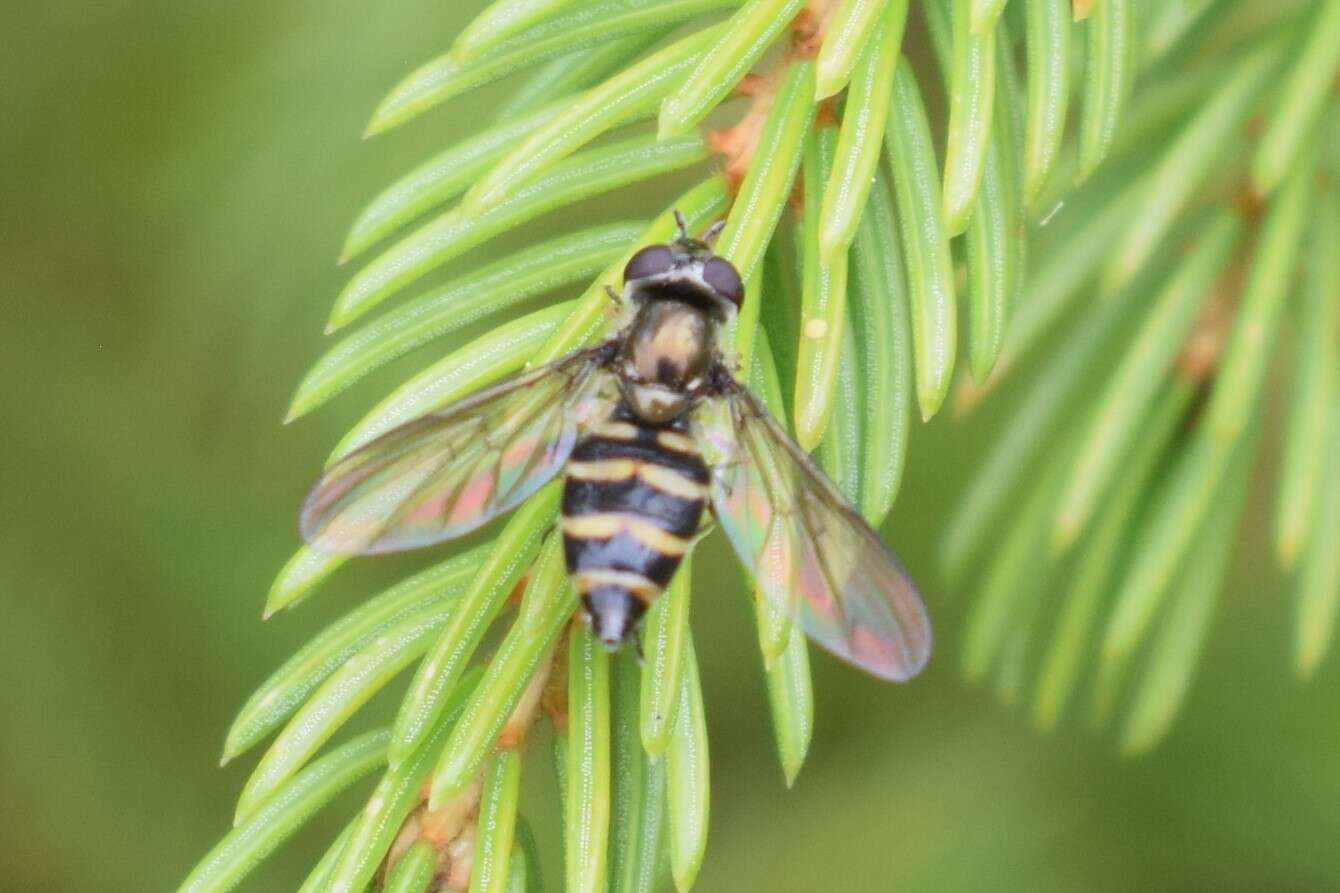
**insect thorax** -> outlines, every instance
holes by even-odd
[[[631,410],[642,420],[654,424],[662,424],[678,417],[686,410],[703,384],[716,356],[716,322],[706,308],[672,296],[659,294],[641,297],[634,317],[627,329],[618,367],[625,397]]]

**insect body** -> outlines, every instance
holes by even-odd
[[[310,493],[302,514],[302,533],[316,548],[343,553],[372,553],[419,547],[461,535],[516,506],[554,476],[564,474],[561,528],[569,574],[595,633],[611,649],[628,640],[648,606],[667,586],[696,534],[705,508],[709,507],[764,595],[788,611],[815,642],[882,678],[904,681],[924,667],[930,651],[930,626],[919,595],[887,547],[729,369],[719,339],[744,297],[740,277],[730,263],[684,232],[675,242],[639,250],[624,268],[623,319],[614,337],[395,429],[335,463]]]
[[[566,469],[561,522],[568,572],[601,641],[615,647],[629,635],[649,603],[667,587],[697,530],[708,493],[709,474],[695,443],[679,425],[651,426],[623,407],[611,421],[598,427],[576,447]]]

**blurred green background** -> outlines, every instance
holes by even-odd
[[[168,891],[226,828],[254,754],[220,771],[216,764],[225,728],[244,698],[300,641],[423,556],[355,568],[305,608],[260,624],[260,606],[273,575],[297,544],[293,515],[332,441],[398,377],[423,364],[432,347],[290,429],[279,425],[295,382],[322,348],[321,325],[344,276],[332,261],[360,203],[471,120],[497,93],[485,90],[371,144],[358,137],[378,96],[412,66],[441,50],[480,2],[248,0],[227,4],[108,0],[94,4],[18,4],[7,9],[0,83],[0,247],[3,533],[0,537],[0,888],[17,891]],[[1161,750],[1135,763],[1114,758],[1111,744],[1071,725],[1047,738],[955,676],[963,598],[938,585],[929,556],[938,529],[991,422],[990,415],[965,427],[943,420],[915,435],[906,482],[888,534],[926,590],[939,633],[938,657],[916,685],[889,689],[825,658],[815,657],[819,710],[811,758],[794,791],[785,790],[774,758],[749,614],[733,583],[716,599],[704,581],[735,577],[720,546],[700,565],[695,608],[713,748],[713,832],[698,890],[928,890],[1323,889],[1340,884],[1340,662],[1332,661],[1307,688],[1292,681],[1286,639],[1287,594],[1260,545],[1261,499],[1255,502],[1216,628],[1185,714]],[[292,890],[356,803],[347,800],[290,843],[250,883],[248,890]],[[658,210],[675,183],[603,203],[632,218]],[[528,777],[546,842],[547,759],[536,759]],[[514,234],[513,245],[572,222],[553,219]]]

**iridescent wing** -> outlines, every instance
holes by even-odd
[[[926,664],[931,650],[931,628],[924,604],[907,574],[887,546],[755,398],[735,383],[721,401],[707,401],[696,418],[698,438],[713,469],[712,502],[714,513],[739,556],[766,596],[789,611],[810,638],[831,652],[881,678],[902,682],[916,675]]]
[[[563,468],[581,429],[606,412],[616,384],[603,370],[608,344],[575,352],[543,368],[514,376],[448,407],[402,425],[362,447],[332,465],[309,493],[300,516],[301,535],[313,546],[326,552],[371,554],[422,547],[468,533],[521,503]]]

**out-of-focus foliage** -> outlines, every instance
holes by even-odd
[[[1218,612],[1219,591],[1233,557],[1241,503],[1254,478],[1274,482],[1274,546],[1295,597],[1279,626],[1292,632],[1293,666],[1305,680],[1315,672],[1330,645],[1339,593],[1334,525],[1337,403],[1340,171],[1333,148],[1340,126],[1340,106],[1333,89],[1340,72],[1340,2],[1258,5],[1226,2],[1148,8],[1136,19],[1135,46],[1126,50],[1137,86],[1126,127],[1111,140],[1111,157],[1071,199],[1061,202],[1036,240],[1046,257],[991,381],[961,386],[958,403],[966,408],[1014,377],[1010,366],[1027,355],[1039,371],[1023,384],[1024,404],[1000,433],[948,526],[940,554],[950,579],[963,579],[970,563],[982,566],[961,664],[970,680],[992,679],[1003,701],[1027,706],[1040,728],[1053,728],[1068,708],[1097,728],[1113,726],[1122,751],[1143,754],[1166,736],[1186,698]],[[1120,4],[1099,3],[1093,23],[1100,28],[1104,12]],[[1081,121],[1081,173],[1088,132]]]
[[[230,821],[226,801],[241,788],[250,767],[212,768],[223,728],[251,688],[328,621],[444,556],[350,563],[302,613],[255,626],[264,588],[284,555],[301,489],[327,447],[355,419],[352,407],[281,432],[278,382],[295,381],[316,350],[324,301],[345,279],[323,264],[365,198],[514,97],[507,84],[452,101],[453,113],[363,147],[355,141],[363,113],[410,60],[439,52],[475,10],[414,3],[366,6],[243,3],[217,10],[140,3],[14,13],[13,75],[0,88],[6,131],[0,172],[9,201],[0,274],[19,322],[0,333],[8,375],[5,479],[14,521],[0,551],[6,608],[4,732],[0,734],[0,790],[5,796],[6,881],[18,889],[165,889],[178,882]],[[1303,598],[1297,624],[1266,547],[1277,523],[1272,473],[1258,474],[1243,515],[1248,520],[1184,714],[1164,747],[1138,764],[1113,763],[1105,747],[1066,735],[1042,739],[955,684],[955,661],[970,627],[934,559],[954,496],[1029,397],[1027,386],[1005,389],[961,425],[938,421],[913,437],[905,489],[885,530],[928,592],[940,634],[940,656],[914,688],[891,690],[816,658],[814,748],[794,790],[786,793],[767,753],[767,703],[789,695],[757,673],[756,636],[735,585],[694,587],[694,646],[712,749],[712,843],[696,889],[822,889],[841,876],[846,889],[932,888],[1324,887],[1338,872],[1332,841],[1340,784],[1332,743],[1340,731],[1315,629],[1325,628],[1325,598]],[[317,816],[253,875],[251,889],[295,889],[370,792],[367,787]],[[381,738],[360,733],[394,719],[394,705],[375,698],[290,792],[304,804],[377,757]],[[1193,556],[1179,600],[1152,627],[1151,654],[1185,654],[1166,638],[1203,627],[1215,600],[1214,569]],[[488,263],[574,233],[569,214],[525,225],[449,264],[442,281],[467,281]],[[675,176],[580,205],[583,225],[648,217],[693,184]],[[1109,217],[1074,199],[1044,227],[1028,261],[1032,271]],[[548,774],[532,753],[522,780],[551,881],[561,876]],[[1293,385],[1263,390],[1267,418],[1257,468],[1272,469]],[[488,816],[506,817],[516,768],[504,752],[483,766]],[[436,346],[393,364],[356,392],[368,403],[441,354]],[[420,641],[409,621],[447,604],[400,591],[402,642]],[[612,771],[620,766],[619,703],[630,668],[611,663]],[[696,560],[698,580],[734,579],[732,559],[710,543]],[[1286,675],[1292,629],[1299,630],[1298,664],[1323,678],[1301,689]],[[1286,311],[1279,356],[1315,356]],[[412,848],[388,884],[414,890],[424,852]],[[622,37],[600,48],[617,68],[646,48]],[[1300,557],[1300,578],[1317,594],[1334,569]],[[524,823],[508,863],[514,878],[532,871]],[[1073,330],[1063,328],[1031,364],[1043,377]],[[936,69],[923,52],[916,71],[934,115]],[[1306,251],[1305,280],[1325,282],[1328,252]],[[1126,715],[1157,724],[1160,706],[1135,699]],[[1172,692],[1179,686],[1177,660],[1150,664]],[[1083,429],[1083,406],[1059,414],[1059,431]],[[1187,108],[1219,76],[1184,82]],[[457,339],[486,335],[490,326],[467,320]],[[1159,143],[1183,132],[1153,119]],[[1037,616],[1059,622],[1067,614],[1045,603]],[[1293,364],[1275,359],[1284,384],[1294,381]],[[679,843],[687,865],[694,846],[689,827]],[[1177,415],[1176,394],[1150,420]],[[259,821],[281,807],[277,800],[251,812]],[[1221,532],[1197,543],[1233,542]]]

